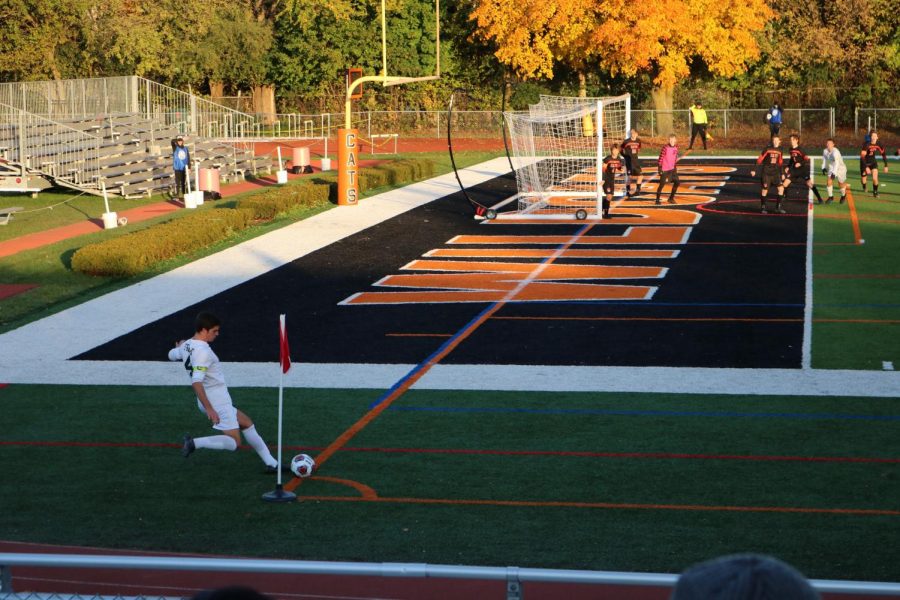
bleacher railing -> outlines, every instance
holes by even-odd
[[[59,568],[128,569],[246,573],[268,573],[412,578],[436,578],[505,581],[507,599],[522,598],[524,585],[533,582],[565,584],[624,585],[662,587],[673,587],[679,576],[671,574],[529,568],[440,565],[417,563],[367,563],[253,559],[233,559],[151,556],[73,555],[50,554],[0,553],[0,595],[12,593],[12,568],[22,566]],[[900,583],[829,580],[811,580],[811,584],[820,592],[888,597],[900,597]]]
[[[38,171],[64,184],[70,183],[78,187],[99,187],[101,138],[70,126],[60,123],[0,102],[0,155],[9,162],[18,164],[32,171]]]
[[[63,122],[75,119],[91,118],[100,120],[120,115],[135,115],[154,120],[162,125],[176,125],[181,133],[221,139],[246,139],[258,137],[263,123],[262,118],[235,110],[177,89],[136,76],[104,78],[5,83],[0,84],[0,102],[50,120]]]

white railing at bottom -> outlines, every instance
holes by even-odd
[[[434,578],[506,581],[506,599],[511,600],[521,597],[524,584],[528,582],[673,587],[679,576],[671,574],[478,566],[433,565],[421,563],[371,563],[250,559],[234,559],[146,556],[71,555],[19,553],[0,553],[0,596],[12,593],[12,568],[22,566],[58,568],[127,569],[326,575],[413,578]],[[820,592],[888,597],[900,597],[900,583],[829,580],[811,580],[812,585]]]

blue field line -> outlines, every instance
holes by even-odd
[[[641,416],[684,417],[751,418],[767,418],[809,420],[856,420],[879,421],[900,421],[900,415],[864,415],[833,413],[784,413],[720,411],[676,411],[654,410],[612,409],[553,409],[502,407],[438,407],[416,406],[393,406],[389,410],[417,412],[475,413],[559,415]]]
[[[451,337],[448,339],[426,358],[415,366],[405,375],[368,407],[370,410],[378,406],[395,392],[400,387],[407,381],[427,366],[433,358],[437,356],[449,345],[455,343],[456,340],[468,330],[471,325],[479,320],[484,315],[495,308],[501,302],[497,301],[489,304],[462,327]],[[572,239],[576,239],[581,236],[591,228],[594,224],[586,224],[576,232]],[[537,264],[538,266],[546,263],[554,257],[550,256]],[[561,249],[564,245],[559,246]]]
[[[487,312],[492,309],[495,303],[492,303],[487,306],[455,333],[452,337],[448,339],[426,358],[416,365],[368,407],[370,410],[376,407],[386,400],[392,394],[408,380],[415,375],[429,363],[433,358],[441,353],[445,347],[454,342],[473,323],[479,319]]]

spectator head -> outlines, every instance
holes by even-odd
[[[702,101],[698,99],[698,100],[695,101],[695,104],[697,107],[701,107],[702,105]]]
[[[803,575],[791,566],[775,558],[761,555],[748,554],[723,557],[694,565],[681,574],[670,600],[819,600],[820,596]]]
[[[179,143],[183,143],[184,141],[184,139],[182,135],[178,135],[176,138],[176,142]]]
[[[271,598],[249,587],[237,586],[231,586],[212,590],[208,590],[202,591],[195,595],[192,600],[272,600]]]

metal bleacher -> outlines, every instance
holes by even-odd
[[[271,173],[272,156],[254,156],[255,133],[260,129],[254,117],[139,77],[112,78],[0,84],[0,167],[19,170],[29,176],[43,178],[51,184],[100,195],[104,186],[108,192],[128,198],[148,196],[172,187],[171,139],[184,134],[195,167],[219,168],[220,179],[225,182],[243,179],[250,174]]]

